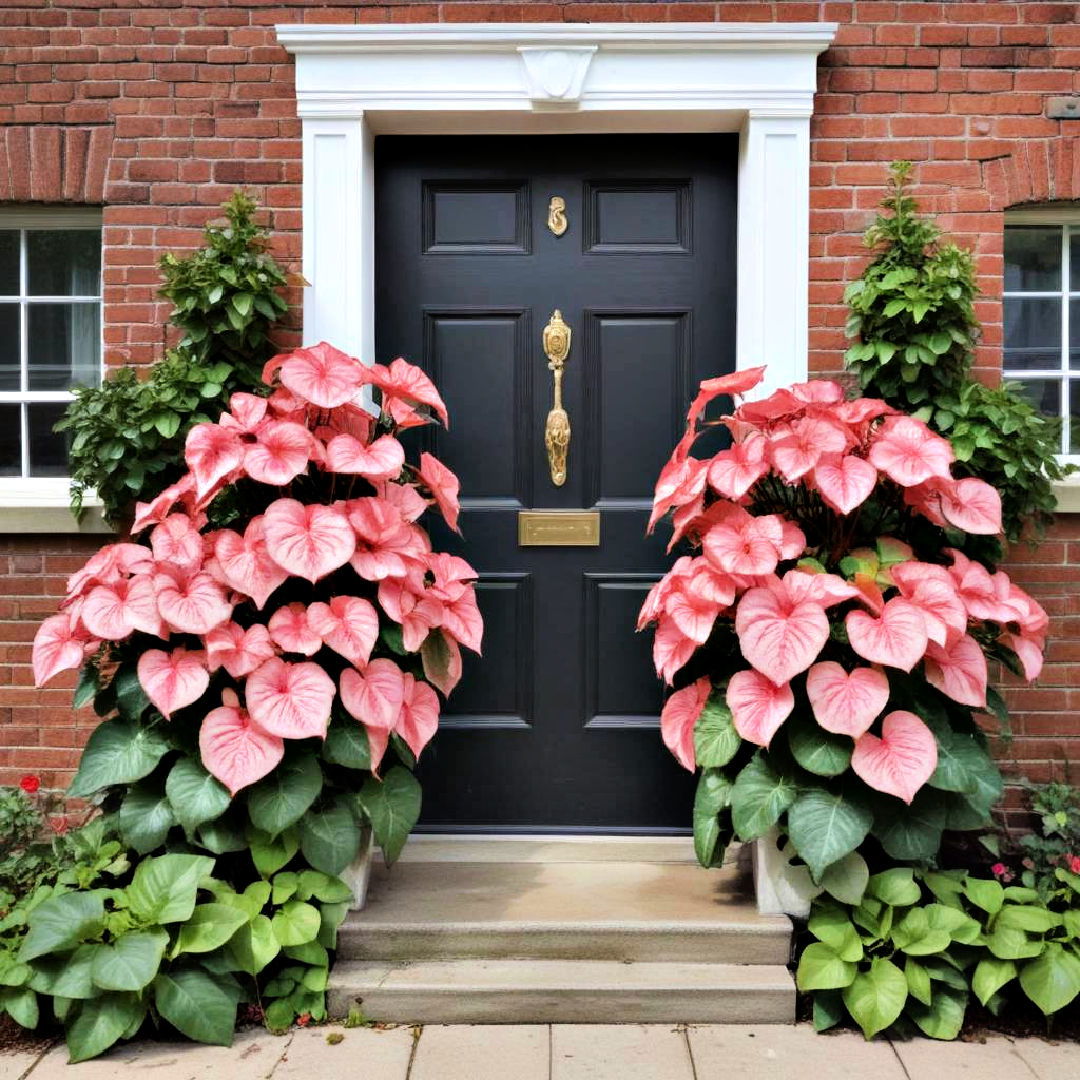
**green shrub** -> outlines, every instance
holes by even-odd
[[[136,501],[148,502],[182,475],[184,439],[193,425],[218,418],[234,391],[262,392],[261,368],[275,351],[268,335],[288,307],[278,291],[286,282],[285,275],[268,251],[268,231],[254,223],[255,202],[238,191],[225,206],[226,223],[207,226],[204,246],[187,256],[165,255],[160,262],[164,281],[160,293],[174,305],[169,320],[183,335],[142,381],[132,368],[120,368],[110,373],[100,387],[74,389],[75,398],[55,430],[71,432],[70,467],[73,513],[81,515],[85,491],[94,489],[102,502],[104,518],[113,525],[125,523]]]
[[[912,164],[898,161],[892,168],[884,210],[866,232],[864,244],[876,254],[861,276],[844,291],[850,311],[846,332],[857,341],[845,352],[845,364],[858,375],[863,392],[919,417],[952,441],[957,460],[955,476],[975,476],[994,486],[1001,494],[1005,537],[1011,542],[1041,537],[1051,522],[1056,502],[1052,485],[1068,473],[1058,462],[1059,423],[1038,413],[1011,385],[989,388],[969,376],[979,330],[973,305],[978,293],[971,253],[943,241],[936,223],[918,214],[916,200],[907,193]],[[982,542],[970,554],[991,562],[1001,554]]]

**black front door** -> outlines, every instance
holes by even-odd
[[[462,487],[461,539],[440,533],[434,541],[465,556],[480,572],[478,596],[486,624],[483,658],[470,658],[422,765],[426,829],[676,832],[689,826],[693,780],[661,745],[657,727],[662,691],[651,664],[651,636],[634,633],[636,614],[648,589],[668,565],[666,530],[645,538],[653,483],[682,429],[684,413],[698,381],[734,367],[736,136],[643,136],[383,137],[376,139],[376,353],[382,363],[400,354],[422,365],[435,380],[450,410],[451,428],[428,433],[432,450],[460,475]],[[542,336],[556,309],[572,333],[562,397],[571,429],[565,484],[554,485],[544,440],[554,390]],[[520,546],[519,513],[533,509],[592,510],[599,514],[598,546]],[[566,229],[559,236],[548,224],[553,196],[564,200]]]

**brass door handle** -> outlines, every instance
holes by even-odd
[[[548,368],[553,372],[554,384],[553,408],[548,413],[545,428],[545,445],[547,452],[552,483],[556,486],[563,486],[567,476],[567,458],[571,432],[570,423],[562,402],[562,381],[565,362],[571,349],[572,329],[563,321],[560,310],[556,309],[544,329],[542,337],[543,347],[548,360]]]

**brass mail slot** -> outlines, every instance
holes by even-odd
[[[593,511],[548,510],[544,511],[518,511],[518,534],[519,546],[600,546],[600,512]]]

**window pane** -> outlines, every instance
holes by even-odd
[[[1071,229],[1070,246],[1070,291],[1080,291],[1080,225]]]
[[[27,306],[28,388],[32,390],[64,390],[74,384],[95,386],[100,377],[100,306],[96,303],[73,304],[39,303]]]
[[[20,406],[16,404],[1,404],[0,409],[0,476],[21,476],[20,415]]]
[[[1080,454],[1080,381],[1071,381],[1069,391],[1070,400],[1069,437],[1069,447],[1067,452],[1071,454]]]
[[[1071,369],[1080,369],[1080,298],[1074,298],[1070,300],[1069,317],[1069,334],[1070,338],[1069,357],[1069,365]]]
[[[1035,379],[1021,381],[1014,383],[1019,393],[1034,407],[1046,415],[1060,419],[1061,381],[1056,379]]]
[[[19,374],[20,357],[19,334],[19,304],[0,304],[0,391],[16,391],[20,389]]]
[[[1004,304],[1004,332],[1005,340],[1004,365],[1006,370],[1056,369],[1061,368],[1061,300],[1056,298],[1006,298]]]
[[[98,295],[100,287],[100,270],[101,236],[97,230],[44,230],[26,232],[28,295]]]
[[[20,294],[19,279],[19,230],[0,230],[0,295],[11,296],[16,296]]]
[[[28,475],[36,477],[63,476],[68,475],[68,452],[69,438],[68,433],[57,433],[52,430],[54,426],[62,417],[66,408],[65,403],[38,403],[26,405],[28,436],[28,446],[29,458]]]
[[[1012,226],[1005,229],[1005,291],[1061,291],[1061,255],[1062,233],[1061,227],[1040,227]]]

